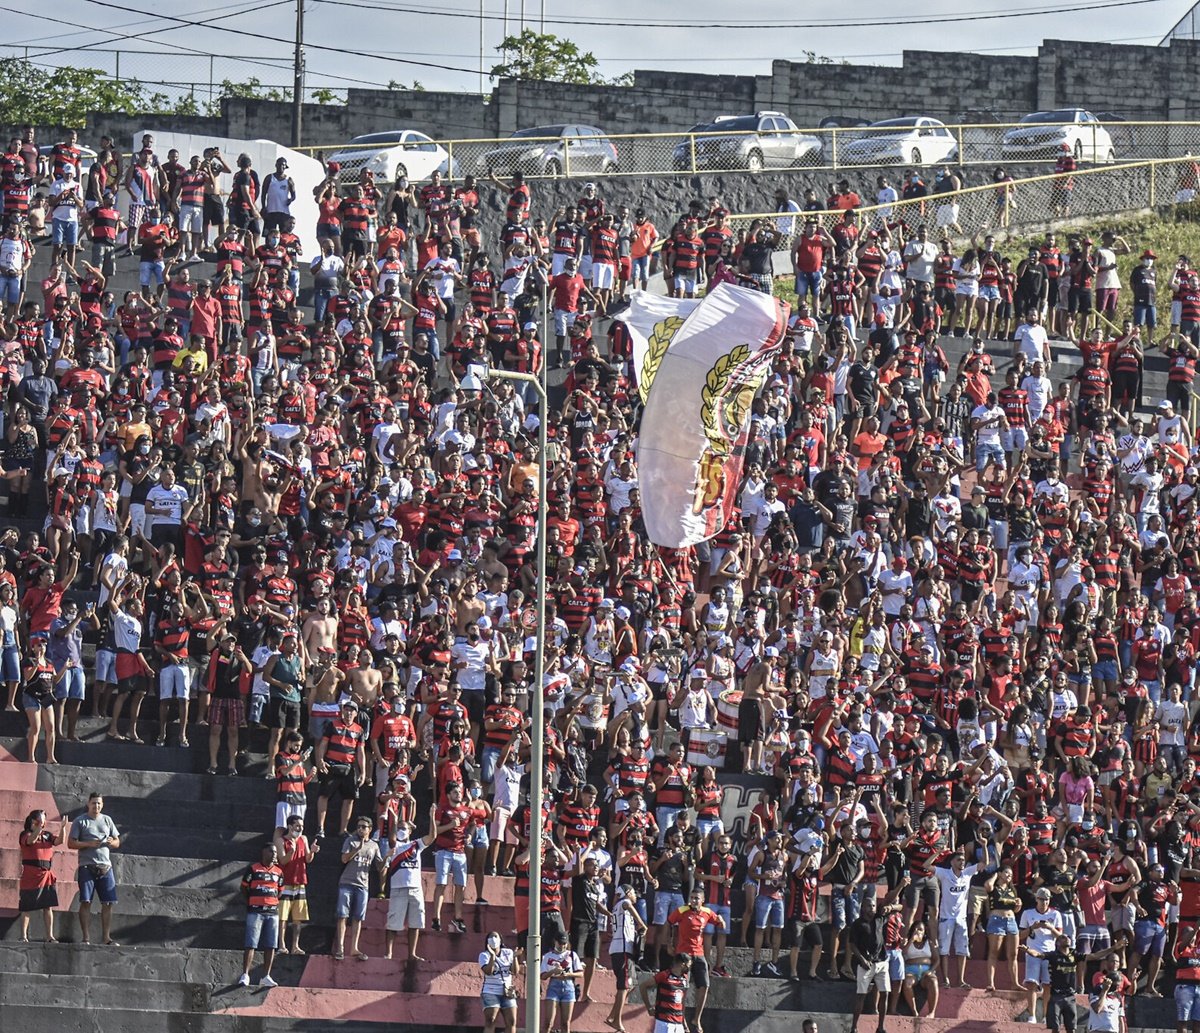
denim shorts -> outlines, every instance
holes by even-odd
[[[986,934],[991,935],[1018,935],[1019,929],[1015,918],[994,914],[989,916],[986,927]]]
[[[5,682],[19,682],[21,678],[20,650],[17,646],[4,647],[0,656],[0,674]],[[100,656],[97,652],[97,662]]]
[[[685,900],[681,893],[673,892],[656,892],[654,899],[653,925],[658,926],[665,925],[667,918],[675,909],[684,906]]]
[[[91,865],[80,865],[77,875],[77,881],[80,889],[79,898],[82,903],[90,903],[94,897],[98,897],[102,904],[106,905],[113,904],[117,901],[115,874],[111,867],[102,875],[97,875]]]
[[[75,247],[78,243],[79,225],[77,221],[52,219],[52,243],[57,246]]]
[[[335,916],[338,918],[362,921],[366,915],[368,899],[368,892],[365,888],[343,884],[339,884]]]
[[[489,845],[489,839],[486,825],[482,825],[472,830],[468,838],[467,846],[473,848],[481,848],[486,849]]]
[[[839,931],[845,928],[859,917],[861,901],[856,890],[848,898],[843,892],[844,887],[834,886],[830,896],[832,929]]]
[[[466,855],[462,853],[456,853],[446,850],[438,850],[435,854],[436,886],[448,885],[452,875],[455,886],[466,887],[467,873]]]
[[[258,949],[267,950],[274,950],[278,945],[278,915],[255,912],[248,912],[246,916],[244,948],[248,950]]]
[[[1200,983],[1192,982],[1181,982],[1176,985],[1174,992],[1177,1014],[1177,1019],[1180,1024],[1200,1022]]]
[[[551,978],[548,983],[545,1000],[560,1003],[572,1003],[577,999],[575,983],[571,980]]]
[[[723,833],[724,829],[722,820],[719,818],[697,818],[697,830],[702,838],[709,837]]]
[[[776,929],[782,929],[784,924],[784,900],[760,896],[755,899],[755,926],[759,929],[771,928]]]
[[[99,682],[113,684],[117,683],[116,668],[116,656],[114,652],[109,650],[98,649],[95,654],[95,680]]]
[[[1118,677],[1117,664],[1115,660],[1102,660],[1095,663],[1092,668],[1093,677],[1093,681],[1110,681],[1115,682]]]
[[[725,905],[709,904],[708,906],[712,911],[721,916],[724,922],[724,927],[719,927],[714,923],[707,925],[704,931],[706,935],[713,935],[717,933],[729,933],[731,926],[731,909],[730,905]]]
[[[1136,953],[1144,957],[1148,955],[1156,957],[1162,956],[1166,940],[1166,928],[1151,920],[1143,920],[1136,921],[1134,928],[1134,949]]]
[[[517,1002],[516,998],[505,998],[498,995],[487,993],[482,993],[481,996],[482,1007],[486,1010],[491,1009],[512,1010],[516,1010],[517,1006]]]

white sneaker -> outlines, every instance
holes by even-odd
[[[250,984],[250,978],[248,973],[244,973],[239,977],[238,984],[244,987],[248,987]]]
[[[277,987],[278,985],[276,981],[269,975],[265,975],[261,977],[258,985],[261,987],[270,988]]]
[[[1035,1025],[1039,1023],[1036,1017],[1030,1014],[1025,1021],[1028,1024],[1033,1024]]]

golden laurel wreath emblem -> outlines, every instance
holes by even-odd
[[[684,322],[684,317],[670,316],[656,323],[649,339],[647,351],[638,376],[638,390],[643,404],[647,401],[651,385],[671,342]]]

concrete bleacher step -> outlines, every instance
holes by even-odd
[[[381,1033],[380,1023],[349,1018],[330,1018],[315,1022],[305,1017],[280,1017],[269,1015],[226,1013],[182,1013],[168,1014],[143,1011],[132,1007],[95,1012],[84,1007],[49,1009],[26,1004],[12,1004],[5,1007],[5,1020],[22,1033],[187,1033],[326,1033]],[[421,1033],[425,1027],[393,1018],[386,1027],[387,1033]],[[466,1028],[480,1028],[480,1022]]]
[[[110,976],[100,977],[75,973],[67,975],[0,971],[0,1001],[32,1004],[41,1009],[59,1010],[70,1008],[85,1008],[96,1013],[126,1007],[134,1000],[143,1010],[163,1013],[207,1012],[209,1008],[209,986],[204,984],[150,978],[149,974],[122,978]]]

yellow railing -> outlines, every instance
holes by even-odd
[[[862,233],[902,222],[910,233],[924,223],[932,240],[945,236],[959,239],[989,232],[1006,235],[1018,227],[1036,227],[1062,220],[1095,218],[1173,203],[1178,190],[1194,182],[1198,169],[1196,158],[1175,158],[1116,164],[1079,170],[1069,174],[1045,174],[998,184],[991,183],[892,203],[863,205],[854,209]],[[806,219],[816,219],[827,231],[844,218],[845,208],[810,212],[781,212],[731,213],[726,221],[736,230],[759,222],[780,230],[786,241],[801,230]]]
[[[1115,122],[1072,125],[1067,136],[1056,136],[1057,126],[1017,123],[935,125],[898,133],[896,127],[869,126],[763,131],[713,129],[701,132],[615,134],[579,137],[544,136],[438,140],[453,179],[464,175],[509,174],[518,169],[531,178],[674,175],[707,173],[750,174],[785,169],[834,172],[891,165],[916,169],[1053,162],[1066,148],[1083,164],[1175,158],[1200,151],[1200,122]],[[344,142],[297,148],[324,157],[355,148]]]

